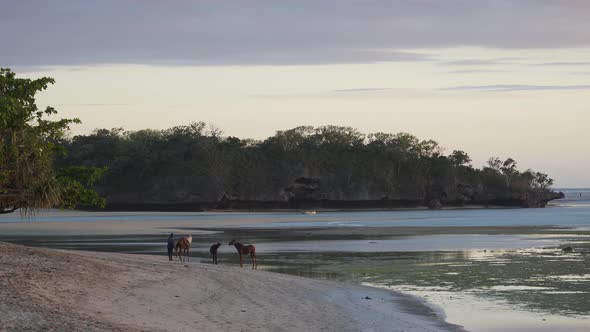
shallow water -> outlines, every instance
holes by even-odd
[[[548,331],[562,330],[585,331],[590,325],[590,203],[582,198],[573,196],[549,209],[526,209],[323,213],[308,215],[289,213],[230,213],[212,214],[124,213],[112,214],[86,213],[42,216],[35,219],[41,222],[68,220],[99,223],[103,220],[131,220],[140,229],[142,220],[161,220],[167,227],[178,221],[190,219],[194,221],[186,231],[194,234],[193,257],[208,263],[208,246],[217,240],[225,244],[220,248],[220,263],[225,264],[238,264],[234,248],[224,245],[234,238],[256,244],[261,269],[315,278],[349,281],[397,290],[418,296],[445,309],[449,321],[475,331],[505,331],[509,330]],[[165,239],[162,234],[144,235],[99,236],[91,234],[71,236],[49,235],[0,235],[0,240],[57,248],[156,254],[164,254]],[[265,220],[263,223],[236,228],[221,227],[202,229],[202,221],[233,219],[238,220]],[[568,254],[560,249],[566,246],[574,247],[574,252]],[[11,224],[16,219],[0,217]]]
[[[576,205],[571,207],[565,206],[559,206],[543,209],[511,209],[453,210],[431,211],[427,210],[411,211],[334,212],[324,212],[313,215],[290,213],[198,213],[168,214],[135,213],[117,214],[97,212],[77,215],[66,213],[54,216],[41,215],[31,217],[27,220],[38,222],[70,222],[133,221],[145,221],[149,220],[166,221],[192,220],[198,225],[199,221],[207,221],[219,219],[230,219],[272,220],[271,223],[252,224],[245,226],[254,228],[269,227],[273,228],[282,227],[289,228],[300,227],[432,227],[479,226],[540,226],[545,225],[590,227],[590,221],[588,215],[589,206]],[[19,215],[0,216],[0,223],[15,223],[23,220]]]
[[[546,225],[576,227],[590,227],[590,189],[565,189],[566,198],[551,202],[551,208],[539,209],[472,209],[438,210],[378,211],[356,212],[322,212],[314,215],[299,213],[278,212],[252,213],[241,212],[215,213],[204,212],[196,213],[142,212],[90,212],[68,211],[46,211],[38,215],[29,217],[25,220],[40,222],[90,222],[113,221],[182,221],[189,220],[198,225],[200,221],[205,222],[217,220],[259,220],[264,222],[242,226],[255,228],[334,227],[445,227],[470,226],[542,226]],[[19,214],[0,215],[0,223],[18,223],[24,220]]]
[[[309,240],[304,242],[298,241],[287,241],[267,243],[263,243],[258,246],[260,252],[346,252],[359,253],[372,252],[376,253],[391,252],[413,252],[436,251],[458,251],[484,249],[514,249],[526,247],[550,245],[556,245],[559,241],[555,239],[540,238],[530,235],[496,235],[474,234],[463,234],[459,235],[432,235],[414,236],[403,238],[363,240]]]

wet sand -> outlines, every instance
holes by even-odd
[[[34,248],[0,243],[0,331],[40,330],[95,331],[345,331],[459,331],[459,327],[446,323],[438,314],[416,299],[393,292],[372,288],[304,278],[230,266],[215,266],[207,264],[171,262],[160,256],[132,255]]]
[[[97,212],[46,210],[30,218],[21,218],[18,213],[0,215],[0,235],[8,236],[31,235],[59,235],[68,236],[99,235],[151,235],[192,231],[201,234],[212,231],[224,231],[229,228],[282,229],[313,229],[319,232],[334,232],[326,229],[342,228],[338,231],[344,235],[352,235],[359,232],[372,233],[377,237],[384,231],[393,236],[429,234],[474,234],[478,231],[482,234],[500,234],[533,233],[558,227],[568,228],[574,225],[583,225],[590,226],[584,209],[575,209],[556,207],[544,209],[505,209],[426,211],[397,211],[332,213],[319,213],[315,215],[304,215],[300,213],[226,213],[142,212]],[[395,229],[396,235],[389,230]]]
[[[569,226],[534,225],[508,226],[504,225],[496,226],[477,225],[459,226],[432,225],[402,226],[395,225],[385,226],[357,227],[354,222],[342,223],[343,216],[306,216],[290,213],[197,213],[193,214],[181,213],[117,212],[118,213],[49,210],[41,213],[44,222],[33,218],[22,218],[16,213],[0,216],[0,233],[3,237],[18,236],[79,236],[90,235],[95,236],[148,235],[167,234],[171,232],[182,234],[190,232],[192,235],[207,234],[214,232],[230,232],[236,229],[246,233],[250,227],[252,233],[276,232],[282,229],[292,229],[294,233],[306,234],[313,230],[314,234],[329,236],[381,236],[394,237],[441,234],[518,234],[551,233],[557,230],[568,231]],[[389,220],[396,214],[374,217],[373,220]],[[321,218],[321,222],[307,222],[311,218]],[[356,220],[354,211],[345,216]]]

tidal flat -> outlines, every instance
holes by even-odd
[[[73,220],[60,223],[58,215],[49,220],[0,223],[0,241],[51,248],[160,255],[165,255],[165,240],[169,231],[179,235],[190,233],[193,237],[192,258],[207,263],[211,260],[207,249],[212,243],[221,242],[220,265],[238,265],[238,258],[234,248],[226,244],[233,239],[256,245],[260,269],[318,279],[334,280],[395,290],[414,296],[428,303],[432,309],[445,314],[448,322],[462,326],[471,331],[553,331],[557,330],[586,331],[590,321],[590,207],[583,205],[531,210],[380,212],[330,213],[307,216],[291,213],[211,214],[160,214],[147,214],[104,215],[108,220],[101,220],[101,214],[82,214],[85,220],[76,220],[72,214],[68,214]],[[572,252],[563,251],[564,247],[572,247]]]

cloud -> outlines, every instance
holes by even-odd
[[[464,86],[449,87],[439,89],[445,91],[471,91],[494,92],[521,91],[555,90],[585,90],[590,89],[590,85],[566,85],[562,86],[556,85],[530,85],[508,84],[497,84],[495,85]]]
[[[342,89],[332,90],[332,93],[357,93],[370,92],[387,91],[392,89],[390,88],[352,88],[350,89]]]
[[[590,62],[549,62],[545,63],[542,63],[532,64],[532,66],[590,66]]]
[[[168,65],[270,65],[348,63],[368,63],[384,61],[424,61],[428,56],[404,51],[422,48],[442,48],[466,46],[520,49],[590,46],[590,21],[586,15],[590,10],[590,2],[581,0],[518,0],[452,0],[440,1],[418,0],[414,1],[400,0],[297,0],[285,1],[263,0],[240,1],[204,0],[154,1],[118,0],[84,1],[70,0],[8,0],[0,2],[0,39],[4,41],[0,61],[3,66],[40,66],[106,64],[121,63]]]
[[[56,104],[56,106],[72,106],[91,107],[102,107],[106,106],[113,107],[118,107],[131,106],[131,104],[125,104],[105,103],[71,103],[69,104]]]
[[[503,62],[498,60],[478,59],[464,59],[460,60],[456,60],[452,61],[440,62],[439,65],[461,66],[484,66],[493,65],[506,64]]]
[[[449,71],[446,73],[457,74],[466,74],[485,73],[493,73],[506,72],[506,70],[483,69],[466,69],[464,70],[459,70]]]
[[[376,92],[391,92],[395,90],[392,88],[352,88],[348,89],[337,89],[326,91],[318,92],[296,93],[280,93],[252,94],[248,96],[252,98],[277,99],[294,99],[307,98],[305,99],[314,98],[331,98],[337,95],[351,97],[355,97]]]

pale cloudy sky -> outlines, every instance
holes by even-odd
[[[40,97],[40,103],[54,106],[65,116],[82,118],[83,124],[74,128],[74,133],[86,133],[95,128],[123,127],[127,129],[162,128],[194,121],[213,122],[231,136],[263,138],[278,130],[297,126],[330,124],[355,126],[363,131],[410,132],[422,138],[434,138],[447,148],[467,150],[479,167],[490,156],[517,158],[522,168],[530,167],[550,173],[561,187],[590,186],[590,0],[446,0],[384,1],[372,0],[223,1],[172,1],[140,0],[65,1],[0,0],[0,66],[13,68],[24,77],[53,76],[58,82]]]

